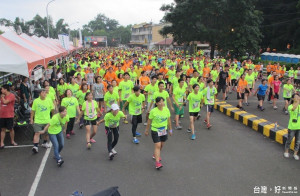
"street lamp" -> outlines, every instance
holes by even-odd
[[[49,2],[48,3],[46,7],[47,21],[47,25],[48,39],[49,37],[49,22],[48,19],[49,21],[48,17],[49,19],[48,14],[48,5],[52,2],[56,0],[52,0]]]

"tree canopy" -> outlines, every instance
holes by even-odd
[[[238,56],[236,55],[252,54],[258,51],[262,35],[260,31],[259,26],[262,21],[261,13],[255,8],[255,4],[256,0],[179,0],[175,0],[175,3],[161,6],[161,10],[165,12],[164,21],[172,24],[163,28],[161,32],[163,35],[172,34],[175,42],[190,44],[194,41],[209,42],[211,46],[211,56],[212,58],[216,47],[225,54],[229,52],[233,55]]]

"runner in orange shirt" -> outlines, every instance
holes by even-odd
[[[149,83],[150,85],[150,78],[147,76],[145,71],[143,71],[142,70],[141,75],[139,79],[139,81],[141,92],[142,93],[144,93],[144,89]]]
[[[190,64],[190,68],[187,70],[186,74],[188,77],[192,77],[193,75],[193,73],[194,69],[192,64]]]
[[[247,89],[249,93],[250,96],[251,92],[248,86],[248,84],[246,80],[245,79],[245,74],[242,74],[238,82],[237,91],[237,98],[239,102],[238,103],[237,108],[241,108],[239,109],[244,110],[244,108],[242,106],[245,95],[245,89]]]
[[[210,75],[210,71],[211,71],[207,64],[205,64],[205,67],[203,69],[203,78],[206,80]]]
[[[109,67],[108,72],[107,71],[104,77],[105,80],[110,84],[112,80],[116,80],[117,78],[116,74],[117,73],[113,72],[113,68],[111,67]]]

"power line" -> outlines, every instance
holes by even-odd
[[[295,19],[284,21],[283,21],[276,23],[265,25],[261,25],[261,27],[272,26],[274,26],[286,23],[291,22],[295,20],[296,20],[300,19],[300,18],[293,18]]]
[[[293,13],[289,13],[275,14],[267,14],[262,16],[276,16],[283,15],[287,15],[300,14],[300,12],[295,12]]]

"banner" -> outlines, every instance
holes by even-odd
[[[59,34],[58,36],[60,44],[61,44],[63,48],[69,51],[69,44],[70,46],[69,40],[69,36],[65,34]]]
[[[74,47],[78,47],[79,40],[77,38],[73,38],[73,45]]]
[[[42,78],[43,74],[41,67],[40,69],[34,71],[33,80],[36,81]]]

